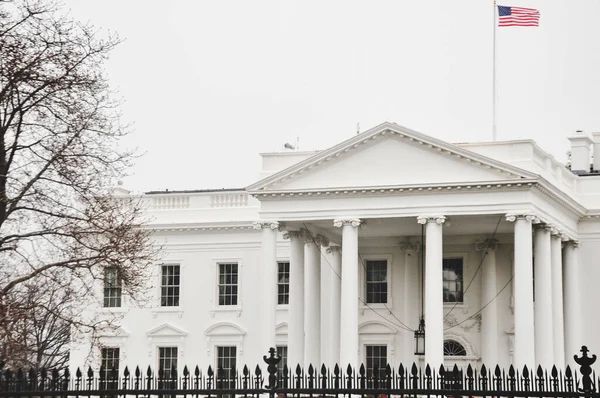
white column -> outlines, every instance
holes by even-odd
[[[305,285],[304,296],[305,300],[304,317],[304,334],[305,338],[304,345],[304,356],[305,366],[307,367],[311,364],[314,366],[320,366],[320,357],[321,347],[320,343],[321,323],[321,290],[320,286],[321,278],[321,271],[320,267],[321,259],[319,248],[314,238],[310,236],[306,238],[305,251]]]
[[[290,239],[290,268],[289,303],[288,340],[288,363],[293,372],[297,364],[304,367],[304,244],[303,231],[289,231],[283,236]]]
[[[420,296],[419,261],[419,256],[421,245],[418,243],[405,242],[400,244],[400,248],[404,254],[404,263],[405,269],[403,285],[404,296],[403,299],[404,305],[405,323],[415,329],[417,329],[421,311],[420,302],[421,294]],[[409,333],[403,333],[404,345],[404,351],[402,359],[402,363],[409,363],[416,362],[417,358],[414,357],[415,348],[415,342],[413,334]]]
[[[262,229],[261,254],[261,306],[260,311],[261,317],[260,321],[262,338],[261,347],[261,352],[265,352],[272,347],[276,347],[276,316],[277,297],[278,293],[277,288],[277,269],[276,246],[279,223],[274,221],[260,221],[254,223],[254,229]]]
[[[580,286],[578,241],[567,241],[565,245],[563,253],[564,303],[565,344],[565,350],[566,364],[572,367],[576,365],[573,359],[574,355],[578,354],[583,344],[581,340],[582,317],[580,297]]]
[[[329,283],[324,290],[326,294],[322,301],[328,304],[329,312],[329,316],[327,320],[328,324],[329,335],[327,340],[328,354],[326,365],[332,369],[337,364],[340,362],[340,345],[334,343],[339,341],[340,335],[341,301],[341,246],[328,246],[327,251],[330,267],[326,266],[329,273]]]
[[[534,307],[535,337],[535,345],[536,365],[540,365],[544,369],[550,370],[554,364],[553,351],[554,337],[553,339],[552,296],[551,251],[551,227],[544,225],[535,228],[534,257],[535,302]]]
[[[516,215],[510,214],[506,216],[507,221],[515,223],[514,228],[514,309],[515,326],[514,349],[514,364],[520,371],[525,364],[531,370],[535,363],[534,313],[533,304],[533,264],[532,241],[532,223],[537,223],[538,219],[532,215]]]
[[[359,295],[358,286],[358,228],[361,224],[361,220],[356,218],[334,219],[334,227],[342,227],[342,243],[343,247],[342,252],[341,310],[340,325],[340,367],[345,370],[348,365],[357,368],[359,362],[358,359],[359,343],[358,332],[358,299]]]
[[[487,239],[475,244],[476,251],[481,251],[483,256],[482,261],[481,278],[482,282],[481,289],[481,306],[485,307],[482,312],[481,335],[481,349],[482,361],[488,368],[492,368],[498,364],[498,313],[496,295],[498,290],[497,281],[496,256],[496,250],[499,242],[495,239]]]
[[[438,370],[444,359],[443,352],[443,338],[444,334],[443,315],[443,236],[442,226],[446,220],[444,216],[420,216],[418,219],[419,224],[425,224],[425,313],[425,363],[430,365],[433,369]]]
[[[559,370],[564,369],[565,365],[564,325],[563,306],[563,289],[562,266],[562,242],[561,235],[553,229],[551,241],[551,265],[552,283],[553,333],[554,342],[553,347],[554,362]]]

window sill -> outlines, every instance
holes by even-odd
[[[390,315],[391,313],[392,308],[393,308],[391,304],[387,303],[368,303],[367,302],[368,306],[362,303],[359,306],[360,315],[364,315],[365,311],[376,310],[382,310],[387,311]]]
[[[152,318],[156,318],[158,314],[164,314],[175,313],[177,314],[179,318],[181,318],[183,314],[183,307],[179,306],[172,306],[170,307],[160,307],[154,308],[151,310]]]
[[[464,303],[444,303],[443,307],[445,312],[450,310],[455,311],[462,311],[463,314],[467,314],[469,312],[470,306]]]
[[[237,317],[240,317],[243,309],[241,305],[236,305],[238,306],[221,306],[213,307],[209,312],[210,316],[214,318],[216,312],[217,313],[235,313]]]
[[[289,304],[278,304],[276,307],[276,311],[289,311]]]
[[[110,313],[119,314],[126,313],[130,310],[128,308],[122,307],[102,307],[96,312],[101,313]]]

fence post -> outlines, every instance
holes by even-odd
[[[275,348],[271,347],[269,350],[269,356],[263,356],[263,359],[267,365],[268,377],[268,385],[264,387],[269,390],[269,394],[271,398],[274,398],[275,392],[278,385],[277,365],[281,361],[281,357],[278,356]]]
[[[581,358],[576,356],[578,355],[574,355],[574,359],[577,364],[580,365],[580,372],[582,375],[582,382],[583,388],[579,390],[587,395],[592,392],[593,388],[592,380],[590,376],[592,372],[591,364],[594,364],[597,358],[595,354],[590,357],[587,355],[589,351],[586,346],[582,346],[581,350],[582,354]]]

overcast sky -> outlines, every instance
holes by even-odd
[[[119,34],[125,40],[112,55],[106,69],[112,84],[126,100],[123,108],[124,120],[133,123],[135,132],[127,144],[139,147],[145,153],[124,186],[135,191],[243,187],[255,181],[260,167],[259,153],[281,149],[285,142],[300,139],[300,150],[325,149],[355,134],[358,122],[362,131],[388,120],[449,142],[490,141],[492,136],[492,68],[493,0],[375,0],[363,1],[301,0],[295,1],[223,0],[219,1],[181,0],[64,0],[73,17]],[[497,28],[498,140],[532,139],[558,159],[565,160],[569,144],[566,137],[577,129],[600,132],[600,0],[512,0],[506,4],[499,0],[499,4],[539,8],[541,13],[540,28]]]

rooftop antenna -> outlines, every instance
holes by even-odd
[[[357,123],[356,126],[356,133],[357,135],[360,134],[360,123]]]

